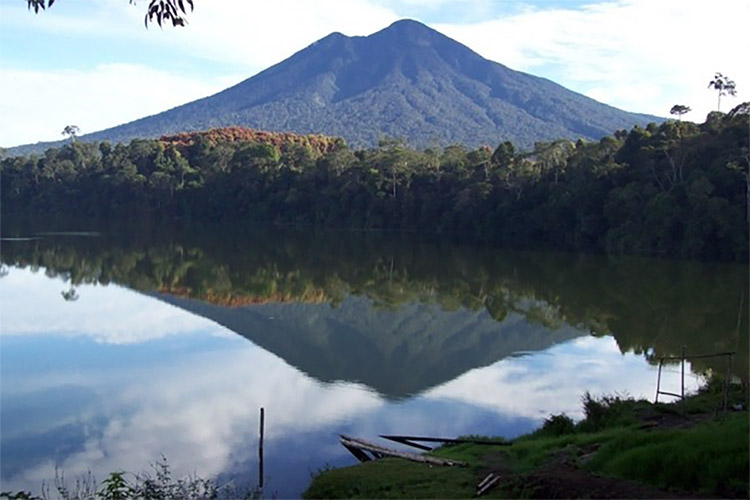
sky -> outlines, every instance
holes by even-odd
[[[547,78],[570,89],[621,109],[667,117],[673,104],[689,105],[693,111],[682,118],[702,123],[707,113],[717,108],[717,93],[707,85],[719,71],[736,82],[738,96],[722,98],[722,112],[750,99],[750,28],[750,0],[620,0],[614,1],[546,0],[235,0],[194,0],[195,6],[184,28],[143,26],[148,0],[58,0],[50,9],[35,15],[22,0],[0,0],[0,146],[7,147],[40,141],[59,140],[65,125],[77,125],[83,135],[131,121],[213,94],[254,75],[334,31],[351,36],[369,35],[402,18],[416,19],[475,50],[484,57],[520,71]]]

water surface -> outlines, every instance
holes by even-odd
[[[747,266],[499,250],[419,241],[401,235],[293,232],[203,228],[180,234],[162,229],[150,233],[78,231],[74,234],[19,231],[3,242],[2,303],[0,441],[2,488],[34,491],[59,468],[69,477],[90,469],[99,480],[114,470],[141,471],[164,454],[176,475],[191,473],[249,484],[257,482],[258,409],[266,408],[265,477],[267,496],[297,497],[318,469],[355,463],[337,441],[339,432],[376,440],[379,434],[412,434],[452,437],[465,434],[490,434],[511,438],[536,427],[550,414],[563,412],[580,419],[582,393],[622,393],[653,399],[656,357],[678,354],[684,344],[689,354],[737,350],[733,370],[743,376],[747,369],[747,314],[739,304],[747,287]],[[698,373],[725,368],[724,361],[708,359],[689,367],[688,390],[699,386]],[[667,389],[679,389],[677,367],[671,366],[664,381]]]

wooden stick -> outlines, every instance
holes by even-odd
[[[477,488],[478,490],[482,488],[486,483],[490,481],[495,474],[492,472],[490,472],[477,486]]]
[[[371,461],[371,459],[365,452],[358,448],[345,444],[342,440],[342,445],[353,455],[361,462]]]
[[[684,344],[682,347],[681,374],[681,399],[684,399],[685,373],[685,353],[686,347]]]
[[[260,409],[260,424],[259,447],[259,479],[258,483],[261,490],[264,485],[264,467],[263,450],[264,428],[264,409],[262,406]]]
[[[730,381],[731,377],[732,356],[731,354],[726,357],[728,358],[727,371],[725,378],[723,390],[723,411],[726,415],[728,408],[728,398]]]
[[[696,355],[685,356],[684,359],[689,360],[700,359],[725,356],[731,354],[735,354],[735,351],[730,351],[726,352],[722,352],[710,354]],[[670,356],[665,356],[658,359],[665,361],[679,361],[683,359],[682,357]]]
[[[659,391],[659,394],[673,396],[679,398],[682,396],[679,394],[666,391]]]
[[[490,473],[477,487],[476,497],[480,496],[486,492],[500,480],[500,476],[494,473]]]
[[[660,384],[662,368],[664,360],[662,357],[659,362],[657,378],[657,384],[655,397],[654,404],[658,403],[658,399],[660,392]]]
[[[433,442],[457,444],[464,443],[483,445],[497,445],[501,446],[513,444],[507,441],[491,441],[487,440],[465,439],[431,437],[413,436],[391,435],[380,435],[380,437],[386,439],[421,448],[423,447],[411,441]],[[425,447],[423,448],[427,451],[431,450],[431,448]]]
[[[383,438],[413,447],[426,451],[430,451],[434,448],[428,446],[417,443],[410,440],[410,438],[399,436],[388,436],[382,435],[379,437]]]

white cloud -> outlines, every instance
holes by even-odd
[[[74,124],[79,126],[83,134],[114,126],[165,110],[211,94],[239,81],[240,77],[197,78],[176,75],[143,66],[127,64],[103,64],[89,70],[51,70],[53,71],[0,68],[0,113],[4,118],[0,123],[0,135],[3,147],[26,143],[64,139],[60,132],[67,124]]]
[[[750,69],[746,54],[750,44],[750,32],[745,24],[750,17],[750,3],[743,0],[712,2],[673,0],[630,0],[589,4],[577,9],[529,9],[521,14],[471,25],[442,25],[436,27],[489,58],[518,70],[543,76],[609,104],[628,110],[667,116],[672,104],[688,104],[694,111],[687,118],[702,122],[707,113],[716,108],[716,94],[706,86],[717,70],[728,75],[738,84],[738,96],[722,104],[724,112],[748,98],[747,88],[750,84]]]
[[[334,31],[339,31],[350,36],[365,35],[383,28],[397,19],[396,14],[367,0],[321,0],[314,2],[299,0],[277,0],[273,2],[239,2],[232,0],[212,0],[208,2],[196,2],[196,11],[189,16],[189,28],[178,30],[164,30],[160,41],[190,53],[200,55],[209,59],[230,62],[258,71],[278,62]]]

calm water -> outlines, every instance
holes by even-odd
[[[678,354],[684,344],[689,354],[736,350],[733,369],[740,377],[747,374],[747,315],[748,266],[510,251],[414,241],[403,236],[279,231],[246,232],[215,228],[176,233],[159,228],[148,232],[44,234],[20,230],[7,234],[2,246],[0,369],[0,440],[2,489],[39,491],[42,481],[53,479],[56,466],[70,478],[90,469],[99,480],[114,470],[142,471],[164,454],[176,475],[192,473],[253,485],[257,480],[258,410],[266,410],[265,472],[267,496],[297,497],[318,469],[356,463],[336,439],[339,432],[376,440],[379,434],[413,434],[452,437],[464,434],[489,434],[513,437],[537,427],[552,412],[581,417],[580,397],[585,391],[653,397],[656,379],[654,357]],[[724,361],[704,360],[692,367],[686,383],[692,391],[701,383],[697,373],[725,369]],[[665,381],[667,389],[679,390],[677,367],[669,368]]]

